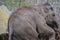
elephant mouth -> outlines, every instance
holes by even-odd
[[[58,26],[56,22],[54,21],[50,22],[52,23],[47,23],[47,25],[56,31],[57,28],[58,30]]]

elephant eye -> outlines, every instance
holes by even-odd
[[[52,16],[55,16],[55,14],[52,14]]]

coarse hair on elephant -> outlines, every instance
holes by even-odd
[[[9,40],[38,40],[39,38],[37,37],[41,34],[44,34],[48,36],[49,36],[49,40],[55,40],[55,32],[51,27],[46,24],[47,23],[52,23],[54,20],[55,15],[52,7],[48,4],[41,4],[43,5],[30,6],[26,7],[28,6],[17,8],[19,9],[15,9],[17,10],[13,12],[10,17],[8,23],[8,28],[9,36]],[[49,7],[50,7],[50,8],[49,9]]]

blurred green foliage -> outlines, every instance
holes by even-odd
[[[10,9],[11,10],[16,8],[20,6],[27,6],[31,5],[31,0],[29,2],[25,2],[25,0],[7,0],[5,3],[9,10]]]

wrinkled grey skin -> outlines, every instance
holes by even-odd
[[[40,12],[41,10],[41,15],[44,17],[47,24],[56,31],[59,31],[57,30],[58,28],[57,19],[53,8],[50,4],[46,3],[47,4],[41,5],[41,9]]]
[[[45,23],[48,22],[48,23],[53,21],[54,20],[54,16],[53,15],[51,15],[55,13],[51,10],[45,7],[47,6],[43,5],[36,5],[38,6],[30,7],[25,7],[19,8],[15,11],[13,12],[9,19],[8,27],[9,26],[8,28],[9,32],[9,40],[38,40],[38,36],[40,33],[44,33],[44,34],[49,36],[49,40],[55,40],[55,31]],[[10,35],[14,34],[13,35],[13,36]],[[44,18],[47,17],[46,19]],[[49,11],[48,12],[48,10],[49,10]],[[38,31],[37,32],[37,30],[38,30]],[[11,39],[11,37],[12,37],[12,38]]]

